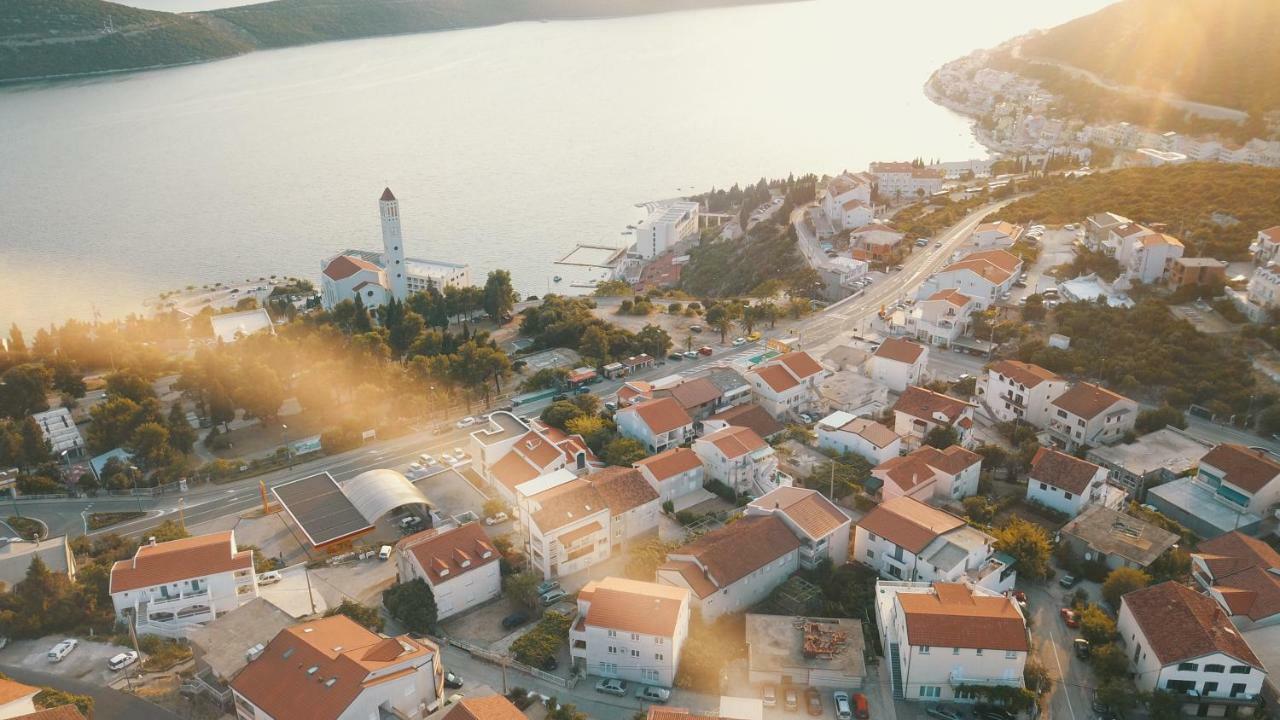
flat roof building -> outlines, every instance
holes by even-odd
[[[749,679],[751,683],[783,684],[787,682],[814,687],[835,688],[861,688],[866,672],[864,640],[861,621],[852,619],[807,618],[747,613],[745,634],[748,650]]]

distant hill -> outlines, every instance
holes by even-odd
[[[1109,81],[1155,91],[1171,91],[1189,100],[1255,112],[1280,109],[1280,43],[1275,40],[1280,23],[1280,0],[1123,0],[1097,12],[1066,23],[1022,43],[1023,56],[1055,60],[1095,74]]]
[[[475,27],[520,21],[625,16],[711,7],[791,1],[787,0],[282,0],[199,13],[178,14],[137,9],[100,0],[0,0],[0,81],[109,72],[204,61],[228,57],[262,48],[275,48],[335,40]]]

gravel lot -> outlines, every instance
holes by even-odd
[[[78,647],[58,663],[50,663],[47,659],[47,652],[64,638],[60,636],[50,636],[45,638],[11,642],[0,654],[0,663],[27,667],[57,676],[67,677],[105,686],[119,675],[106,667],[110,658],[127,649],[120,646],[80,639]]]

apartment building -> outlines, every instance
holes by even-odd
[[[895,393],[902,393],[910,386],[923,382],[925,376],[929,354],[929,349],[926,345],[906,339],[898,338],[886,338],[868,360],[868,373],[872,380],[886,386]]]
[[[1195,476],[1182,478],[1148,490],[1147,497],[1149,502],[1202,537],[1209,538],[1234,530],[1256,535],[1260,532],[1263,517],[1272,515],[1272,508],[1280,498],[1280,463],[1269,453],[1233,443],[1222,443],[1201,457]]]
[[[1022,259],[1004,250],[992,249],[975,251],[944,267],[924,282],[917,295],[917,299],[925,299],[943,290],[956,290],[973,299],[979,309],[986,309],[1011,290],[1023,267]]]
[[[671,397],[659,397],[620,409],[614,416],[620,434],[638,441],[651,453],[658,453],[692,439],[694,432],[694,421],[678,401]]]
[[[1107,484],[1108,470],[1102,467],[1051,448],[1041,447],[1034,457],[1029,475],[1026,496],[1027,500],[1063,513],[1071,517],[1076,517],[1087,504],[1099,504],[1117,509],[1122,505],[1127,493],[1121,489]]]
[[[132,619],[139,634],[155,634],[170,637],[183,637],[188,627],[206,622],[257,597],[258,589],[251,550],[239,550],[233,530],[160,543],[152,539],[139,547],[132,558],[116,562],[111,568],[109,590],[117,618],[126,623]]]
[[[882,483],[880,493],[883,501],[906,496],[923,502],[954,503],[976,494],[981,470],[981,456],[958,445],[953,445],[942,450],[926,445],[905,456],[892,457],[875,466],[871,472],[872,477]]]
[[[1051,401],[1049,421],[1046,428],[1052,438],[1070,451],[1082,445],[1097,446],[1117,443],[1134,428],[1138,412],[1138,405],[1134,401],[1097,385],[1081,381]]]
[[[589,674],[664,687],[672,687],[688,631],[691,608],[691,594],[688,589],[662,584],[607,576],[603,580],[587,582],[577,596],[578,614],[571,626],[569,639],[571,658]]]
[[[892,199],[896,201],[914,200],[932,195],[941,189],[945,174],[939,170],[917,166],[909,162],[871,162],[868,172],[874,177],[877,192],[881,198]]]
[[[791,351],[762,363],[747,372],[746,379],[751,385],[756,401],[778,420],[815,409],[818,401],[817,385],[828,373],[819,362],[804,351]]]
[[[697,234],[699,227],[700,206],[697,202],[685,201],[678,201],[655,209],[643,220],[638,223],[634,231],[634,250],[643,259],[652,260],[683,241]]]
[[[763,494],[783,484],[789,484],[790,480],[779,472],[777,456],[773,448],[750,428],[730,426],[694,440],[692,449],[701,461],[708,479],[716,480],[741,493]]]
[[[653,489],[658,493],[660,505],[670,501],[679,508],[681,499],[703,488],[705,474],[702,461],[694,451],[688,448],[677,447],[638,461],[634,465]]]
[[[1037,365],[1014,360],[1001,359],[990,365],[976,386],[976,395],[985,405],[995,419],[1002,422],[1025,421],[1040,429],[1048,426],[1052,401],[1063,394],[1070,386],[1066,379]]]
[[[422,578],[431,589],[436,604],[438,619],[444,619],[481,604],[501,594],[500,557],[479,522],[472,521],[459,526],[431,529],[405,537],[396,544],[397,580],[402,583]]]
[[[657,583],[690,589],[694,608],[699,610],[704,620],[712,620],[724,613],[743,610],[761,601],[798,569],[800,541],[782,520],[771,515],[767,516],[746,517],[705,534],[693,542],[669,553],[666,562],[657,569]]]
[[[1264,541],[1233,531],[1200,543],[1191,555],[1193,577],[1204,591],[1219,604],[1236,628],[1244,632],[1280,623],[1280,554]]]
[[[954,342],[968,333],[971,326],[971,315],[980,309],[975,300],[955,289],[945,289],[937,292],[917,302],[906,314],[904,332],[917,339],[929,344],[942,347],[948,347]]]
[[[910,450],[921,446],[931,430],[942,426],[949,426],[956,431],[960,445],[968,447],[972,442],[972,433],[974,425],[972,404],[953,397],[913,385],[908,387],[894,406],[895,433],[902,437],[904,447]]]
[[[902,438],[888,428],[868,418],[855,417],[848,413],[837,411],[819,421],[815,426],[819,449],[831,450],[841,454],[851,454],[859,456],[874,464],[878,464],[899,456]]]
[[[801,567],[811,569],[828,560],[835,568],[847,563],[851,536],[851,520],[841,509],[816,490],[794,487],[780,487],[750,502],[745,509],[746,517],[772,515],[782,520],[800,541],[799,560]]]

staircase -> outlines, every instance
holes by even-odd
[[[890,643],[890,671],[892,683],[892,691],[894,699],[900,700],[904,699],[904,693],[900,667],[900,652],[898,643]]]

